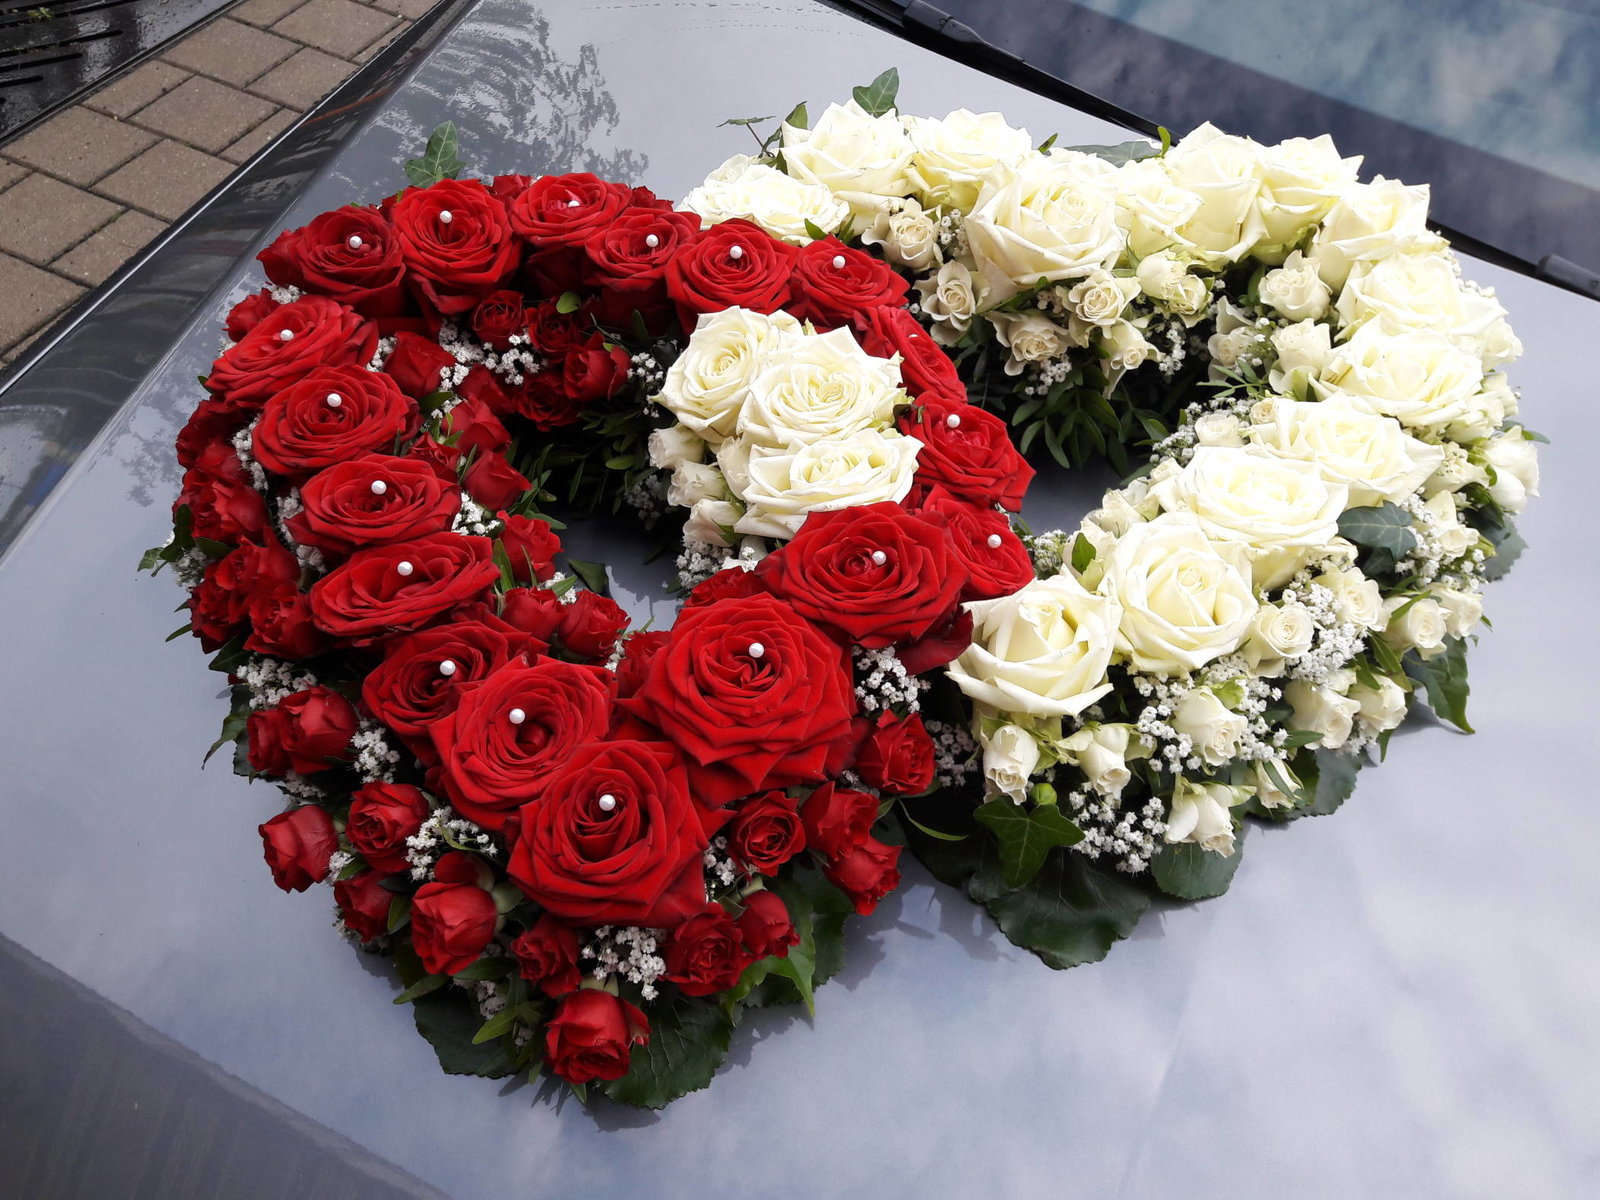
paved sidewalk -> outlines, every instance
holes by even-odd
[[[11,142],[0,145],[0,332],[0,367],[11,362],[84,292],[101,282],[197,201],[430,8],[435,0],[245,0],[170,45],[158,55]]]

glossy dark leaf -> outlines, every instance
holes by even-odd
[[[1054,805],[1041,805],[1030,808],[1016,804],[1008,798],[1000,797],[981,806],[975,813],[975,819],[990,830],[996,839],[1002,875],[1008,888],[1022,887],[1037,874],[1053,848],[1073,845],[1082,840],[1083,832]]]
[[[416,1028],[433,1046],[441,1066],[446,1073],[499,1078],[514,1073],[515,1067],[500,1040],[475,1044],[474,1039],[482,1023],[476,1007],[466,993],[458,988],[427,994],[416,1002],[413,1012]]]
[[[1237,830],[1234,854],[1226,856],[1211,852],[1193,843],[1182,843],[1163,846],[1151,862],[1152,877],[1165,894],[1184,900],[1201,900],[1221,895],[1228,889],[1242,857],[1242,849],[1249,825],[1241,825]]]
[[[1468,733],[1474,732],[1466,718],[1466,706],[1470,690],[1468,682],[1465,639],[1456,638],[1448,641],[1444,650],[1430,659],[1422,659],[1416,654],[1406,655],[1405,672],[1424,688],[1428,705],[1436,715]]]
[[[868,85],[854,88],[851,94],[859,106],[869,115],[874,117],[883,116],[895,106],[899,83],[897,68],[890,68],[881,74]]]
[[[1359,546],[1383,552],[1396,561],[1410,552],[1416,545],[1416,536],[1410,525],[1410,515],[1397,505],[1387,501],[1377,506],[1353,508],[1345,511],[1338,519],[1339,533]]]
[[[1028,885],[1015,891],[1003,892],[984,902],[1010,941],[1036,954],[1046,965],[1060,969],[1101,960],[1115,942],[1128,936],[1151,904],[1150,894],[1130,878],[1092,864],[1080,854],[1057,850]]]
[[[706,1086],[726,1057],[734,1019],[721,1005],[669,989],[663,1000],[649,1008],[650,1032],[648,1044],[633,1049],[629,1072],[620,1079],[603,1084],[606,1095],[619,1102],[657,1110],[682,1095]]]

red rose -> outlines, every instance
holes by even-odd
[[[800,939],[783,900],[773,892],[763,889],[745,898],[745,908],[737,920],[741,941],[753,959],[758,960],[773,957],[787,957],[790,948],[798,943]]]
[[[510,445],[511,435],[491,407],[463,393],[462,399],[445,413],[440,421],[438,437],[462,453],[470,452],[481,458],[502,451]]]
[[[594,265],[591,286],[602,289],[641,292],[664,279],[669,263],[679,248],[700,231],[700,219],[696,214],[656,208],[630,208],[614,220],[590,232],[586,240],[586,248]]]
[[[413,947],[427,972],[436,975],[454,975],[475,963],[496,932],[498,917],[495,902],[488,890],[478,884],[476,865],[468,855],[457,852],[445,856],[435,869],[436,880],[423,885],[412,898],[410,927]]]
[[[903,306],[909,284],[887,264],[830,236],[801,247],[795,259],[791,289],[793,298],[787,307],[796,318],[809,321],[822,330],[848,325],[864,310],[887,306]]]
[[[880,900],[898,886],[901,876],[896,866],[902,847],[889,846],[870,838],[862,844],[853,848],[837,859],[824,865],[824,875],[850,898],[858,914],[869,915]]]
[[[295,584],[274,584],[250,594],[247,611],[252,631],[244,643],[246,649],[286,659],[313,658],[328,648],[329,639],[314,623],[307,594],[300,591]]]
[[[407,739],[426,738],[429,725],[455,708],[464,692],[505,664],[513,656],[512,639],[507,633],[476,620],[461,619],[387,642],[383,661],[368,673],[362,685],[362,702],[378,719]]]
[[[711,905],[703,911],[690,917],[674,929],[663,950],[667,978],[676,983],[686,995],[705,996],[731,988],[754,959],[741,939],[739,927],[720,905]]]
[[[190,628],[207,653],[213,653],[230,640],[236,633],[239,619],[230,612],[231,598],[216,582],[214,573],[217,564],[211,564],[206,568],[201,580],[191,593],[187,604],[190,611]]]
[[[705,606],[724,599],[748,597],[770,593],[765,583],[754,570],[746,570],[742,567],[729,567],[718,571],[694,587],[685,599],[683,606],[684,610]]]
[[[592,235],[608,226],[631,203],[631,191],[627,186],[602,180],[590,173],[563,174],[539,177],[519,194],[511,205],[511,222],[517,233],[526,238],[537,248],[583,244]]]
[[[923,487],[943,486],[959,498],[981,505],[999,504],[1011,512],[1019,511],[1034,470],[1012,444],[1003,419],[969,404],[953,402],[937,397],[924,400],[918,409],[898,420],[900,430],[924,443],[917,460],[916,482]]]
[[[194,466],[204,454],[215,446],[221,446],[232,452],[231,440],[237,431],[249,423],[256,411],[255,406],[225,399],[208,394],[191,414],[175,441],[176,454],[179,465],[187,469]]]
[[[500,290],[491,293],[478,303],[470,318],[470,325],[474,334],[489,346],[497,350],[505,350],[510,344],[510,337],[527,335],[529,321],[526,302],[521,292],[510,290]]]
[[[557,357],[584,344],[593,333],[593,322],[581,308],[571,312],[561,312],[557,298],[537,303],[529,310],[530,330],[534,345],[543,355]]]
[[[329,297],[369,317],[386,317],[401,313],[407,307],[403,283],[405,265],[388,220],[378,208],[348,205],[319,215],[299,229],[284,232],[257,256],[264,266],[269,279],[281,286],[290,286]]]
[[[789,602],[804,617],[838,630],[854,642],[872,649],[915,640],[950,620],[966,579],[943,527],[916,516],[895,503],[883,502],[809,514],[794,539],[761,561],[755,571],[771,591]]]
[[[932,490],[922,501],[918,509],[921,514],[945,521],[955,554],[965,565],[969,576],[960,596],[963,602],[998,598],[1016,592],[1035,578],[1034,569],[1026,547],[1012,529],[1008,519],[991,507],[964,502],[940,487]]]
[[[356,711],[349,701],[326,686],[317,685],[289,696],[276,705],[250,713],[247,724],[249,762],[256,772],[267,775],[308,774],[328,769],[352,758],[349,744],[359,725]]]
[[[579,969],[580,938],[574,928],[547,913],[541,915],[532,927],[511,942],[510,951],[517,963],[521,976],[551,997],[557,997],[577,989],[583,976]]]
[[[292,303],[279,306],[260,319],[243,337],[216,360],[204,384],[210,391],[239,403],[257,405],[316,368],[348,364],[363,365],[372,359],[379,333],[374,325],[347,307],[322,296],[306,296]]]
[[[471,311],[482,297],[497,289],[519,263],[519,244],[513,236],[505,205],[478,181],[445,179],[425,188],[407,189],[388,211],[412,282],[426,302],[442,315],[452,316]]]
[[[460,508],[460,490],[421,460],[370,453],[324,468],[301,486],[302,511],[287,521],[288,528],[295,541],[328,552],[337,560],[362,547],[406,540],[449,529]]]
[[[458,706],[430,725],[427,731],[440,758],[440,781],[457,809],[478,824],[498,830],[518,807],[544,796],[557,769],[566,765],[581,745],[603,735],[611,720],[610,674],[603,669],[549,660],[530,665],[512,661],[462,696]]]
[[[859,333],[860,343],[868,353],[883,358],[901,356],[901,373],[904,387],[913,400],[924,398],[940,398],[959,404],[967,401],[966,389],[948,352],[933,339],[916,319],[905,308],[884,306],[858,312],[852,320]]]
[[[556,1076],[575,1084],[619,1079],[628,1072],[631,1048],[649,1041],[649,1020],[637,1007],[605,991],[585,987],[562,998],[553,1017],[545,1024],[545,1062]]]
[[[583,925],[619,924],[669,928],[706,905],[702,855],[708,843],[683,768],[672,748],[658,742],[612,741],[591,743],[564,750],[559,771],[542,783],[539,799],[523,808],[521,833],[512,850],[506,871],[522,891],[546,910]]]
[[[626,379],[630,363],[627,351],[613,344],[608,349],[603,336],[596,334],[587,344],[564,355],[561,360],[560,384],[564,393],[579,409],[614,394]],[[525,412],[538,426],[540,413]],[[570,423],[570,419],[559,423]]]
[[[502,594],[500,616],[510,625],[548,644],[553,641],[563,619],[565,607],[555,592],[541,588],[512,588]]]
[[[563,605],[558,637],[567,650],[581,658],[603,660],[609,657],[629,622],[629,615],[616,602],[595,592],[581,589],[571,603]]]
[[[266,287],[236,303],[225,318],[225,331],[231,341],[238,342],[263,319],[279,306],[279,302],[272,298]]]
[[[392,379],[403,393],[417,401],[443,389],[441,372],[456,365],[456,359],[434,340],[414,332],[404,331],[395,334],[395,346],[383,364],[383,373]]]
[[[350,844],[371,867],[388,874],[408,870],[406,839],[416,834],[432,811],[422,790],[410,785],[371,781],[353,792],[346,825],[346,836]]]
[[[800,809],[807,847],[828,859],[837,859],[866,840],[877,817],[879,801],[868,793],[838,787],[830,781],[810,794]]]
[[[784,792],[775,790],[743,802],[734,814],[728,829],[728,849],[731,857],[750,872],[774,876],[780,867],[806,846],[805,830],[797,811],[798,801]]]
[[[382,886],[383,875],[379,871],[364,870],[346,879],[335,881],[333,889],[340,916],[345,925],[364,942],[369,942],[385,934],[388,929],[388,915],[395,895]]]
[[[908,675],[921,675],[948,663],[965,651],[972,644],[973,614],[965,610],[958,610],[949,622],[919,640],[897,647],[896,656]]]
[[[488,538],[440,532],[420,539],[357,551],[351,558],[312,585],[310,595],[313,618],[322,629],[355,645],[365,645],[387,636],[420,628],[452,609],[484,596],[499,578],[499,570],[492,560],[492,543]]]
[[[651,662],[648,679],[636,695],[619,703],[631,714],[657,728],[686,752],[699,800],[710,808],[751,792],[818,779],[826,770],[834,742],[847,737],[856,702],[846,652],[787,605],[768,595],[720,602],[682,612],[667,644]]]
[[[507,513],[502,510],[495,514],[504,527],[497,537],[511,563],[512,574],[524,584],[550,580],[554,573],[553,557],[562,550],[560,541],[547,521]]]
[[[513,503],[532,487],[531,482],[498,453],[487,452],[477,454],[462,475],[462,485],[479,505],[493,511]]]
[[[274,538],[262,544],[246,542],[207,569],[206,576],[211,579],[225,600],[226,621],[237,623],[248,614],[252,597],[258,594],[296,585],[300,575],[300,567],[297,559]]]
[[[261,537],[266,528],[268,516],[263,497],[255,488],[232,445],[217,441],[204,449],[193,467],[186,471],[174,509],[187,505],[192,516],[192,532],[197,536],[230,543]]]
[[[666,630],[652,631],[638,631],[628,635],[623,644],[623,654],[616,671],[618,697],[633,696],[647,676],[649,662],[666,643],[670,635]]]
[[[415,435],[421,421],[416,403],[404,395],[388,376],[353,366],[317,368],[300,380],[274,393],[264,406],[253,435],[252,452],[265,469],[284,476],[299,477],[373,451],[391,450],[397,441]]]
[[[329,814],[317,805],[308,804],[277,815],[259,827],[267,863],[277,886],[286,891],[303,892],[326,877],[332,855],[339,849],[338,836]]]
[[[794,247],[774,238],[749,221],[737,219],[723,222],[693,236],[672,259],[667,270],[667,292],[677,306],[684,331],[693,331],[699,315],[737,306],[768,314],[784,307],[790,298],[790,281],[797,252]]]
[[[858,751],[856,769],[869,786],[900,795],[915,795],[923,793],[932,785],[934,776],[934,746],[920,716],[915,714],[902,719],[884,711],[879,717]]]

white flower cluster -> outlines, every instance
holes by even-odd
[[[315,547],[299,544],[290,531],[288,522],[304,508],[299,488],[291,488],[275,500],[276,514],[275,527],[282,543],[291,549],[302,566],[318,574],[324,573],[327,569],[326,557],[322,550]]]
[[[1163,840],[1167,830],[1164,815],[1166,806],[1160,798],[1152,797],[1137,810],[1121,811],[1114,802],[1090,788],[1081,788],[1067,794],[1067,809],[1085,836],[1072,849],[1092,860],[1108,857],[1117,869],[1130,874],[1137,874],[1147,869],[1150,860]]]
[[[267,494],[269,485],[266,473],[253,454],[253,433],[260,420],[259,414],[234,434],[231,440],[239,462],[249,478],[254,489],[264,495]]]
[[[644,927],[601,926],[595,930],[591,939],[580,951],[580,960],[592,960],[594,965],[587,969],[594,978],[602,982],[615,976],[640,986],[641,995],[646,1002],[657,997],[656,981],[666,970],[666,964],[658,952],[658,940],[663,931]]]
[[[356,751],[354,767],[365,782],[390,782],[394,781],[396,768],[402,760],[402,753],[388,742],[386,727],[364,716],[359,719],[358,729],[351,739],[351,745]]]
[[[924,723],[934,747],[935,782],[939,788],[963,785],[980,767],[977,752],[979,746],[965,725],[927,718]]]
[[[712,840],[702,855],[702,864],[708,891],[732,887],[738,881],[739,871],[728,852],[728,839],[724,836],[718,836]]]
[[[502,529],[502,523],[490,510],[479,504],[464,491],[461,495],[461,507],[452,521],[451,528],[453,532],[470,535],[485,536],[494,536]]]
[[[920,694],[931,686],[931,682],[909,674],[892,647],[873,650],[855,644],[851,649],[855,679],[855,692],[862,712],[869,715],[892,709],[908,714],[920,711]]]
[[[233,677],[249,692],[249,703],[252,710],[270,708],[289,696],[316,686],[318,681],[313,675],[303,672],[299,663],[264,655],[255,654],[247,656],[233,669]]]
[[[667,511],[667,500],[668,478],[664,473],[656,472],[644,476],[622,495],[623,502],[637,514],[645,528],[653,528],[656,522]]]
[[[471,821],[458,817],[450,807],[444,806],[436,810],[422,823],[417,832],[406,839],[406,860],[410,865],[412,879],[418,881],[431,879],[438,860],[451,849],[468,849],[492,858],[497,856],[498,848],[490,834]]]

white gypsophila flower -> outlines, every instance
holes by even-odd
[[[642,998],[648,1001],[656,998],[658,991],[656,984],[666,970],[666,965],[658,950],[666,930],[631,926],[602,926],[594,930],[590,941],[580,947],[579,958],[580,963],[593,963],[585,969],[596,980],[604,982],[614,976],[639,986]]]
[[[390,782],[394,781],[396,769],[402,759],[402,753],[388,742],[385,727],[363,715],[350,744],[355,751],[354,768],[365,782],[381,781]]]
[[[431,879],[439,858],[452,849],[470,849],[491,858],[498,857],[499,848],[490,834],[475,823],[460,817],[448,805],[437,809],[421,824],[416,833],[406,838],[406,857],[412,880],[421,882]]]
[[[735,155],[718,167],[680,201],[676,208],[698,215],[704,228],[732,219],[746,219],[780,240],[801,246],[813,240],[807,224],[830,234],[838,230],[850,216],[850,208],[824,186],[798,179],[745,155]]]
[[[909,714],[920,711],[920,696],[932,683],[909,673],[891,646],[880,649],[871,649],[853,644],[851,651],[856,695],[862,712],[868,716],[895,708]]]
[[[1083,840],[1072,847],[1072,851],[1094,861],[1109,857],[1117,871],[1137,875],[1145,871],[1166,835],[1165,806],[1160,797],[1152,797],[1137,811],[1121,811],[1115,801],[1085,787],[1068,794],[1063,806],[1070,811],[1071,818],[1083,833]]]

